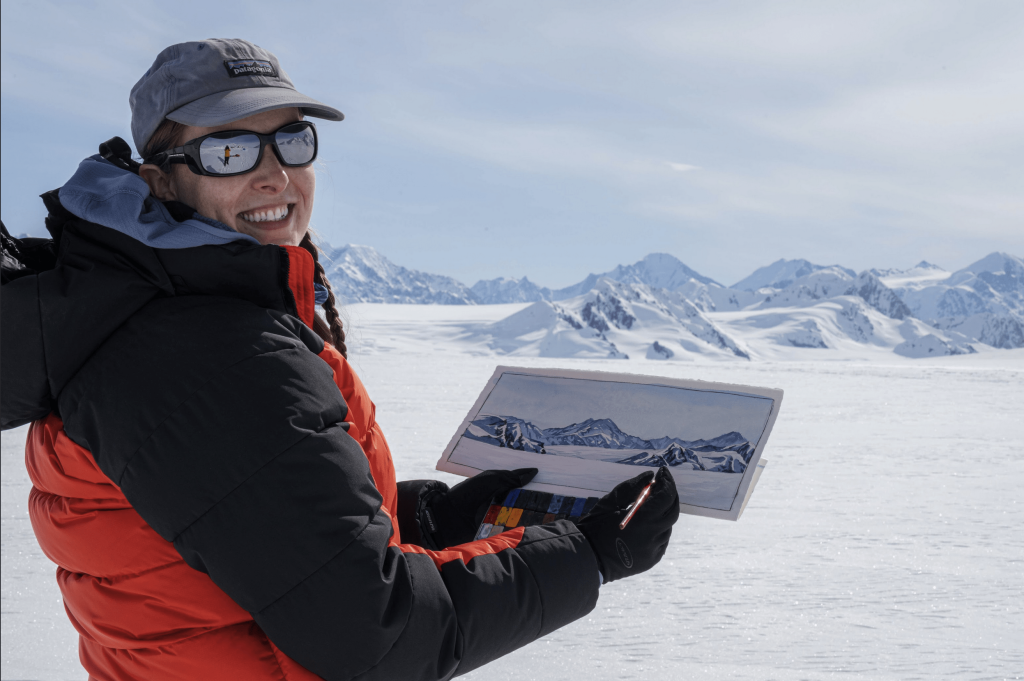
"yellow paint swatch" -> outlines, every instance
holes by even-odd
[[[511,510],[505,523],[506,528],[511,528],[516,527],[523,513],[523,509],[519,508],[515,508]]]

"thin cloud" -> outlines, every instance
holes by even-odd
[[[901,266],[939,257],[950,267],[962,266],[992,250],[1023,251],[1024,121],[1024,5],[1014,1],[966,3],[943,0],[843,4],[790,0],[781,5],[742,0],[707,4],[658,1],[631,6],[585,2],[450,5],[403,4],[398,12],[382,4],[313,2],[306,10],[317,22],[275,22],[270,0],[254,0],[244,17],[221,5],[183,0],[172,12],[152,0],[103,0],[84,6],[42,0],[37,3],[4,3],[2,54],[4,160],[33,158],[46,140],[47,164],[18,163],[19,173],[3,173],[4,222],[43,227],[36,195],[61,183],[97,142],[127,130],[127,92],[161,48],[221,25],[276,52],[301,90],[346,111],[345,123],[322,127],[322,154],[334,179],[318,190],[316,226],[329,241],[366,241],[407,265],[469,279],[524,274],[536,281],[568,283],[652,251],[669,251],[718,280],[737,280],[769,260],[801,253],[855,268]],[[202,29],[179,18],[203,15]],[[97,34],[122,36],[116,41],[96,41]]]

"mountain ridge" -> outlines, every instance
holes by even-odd
[[[858,343],[886,343],[895,353],[913,357],[975,352],[972,342],[1005,349],[1024,347],[1024,259],[996,251],[953,273],[923,260],[910,269],[866,270],[860,273],[838,265],[822,266],[803,260],[779,260],[752,273],[732,287],[724,287],[668,254],[653,253],[630,265],[621,265],[602,275],[592,274],[579,283],[555,291],[524,278],[483,279],[470,288],[450,277],[413,270],[395,264],[371,247],[350,244],[336,249],[325,243],[322,263],[342,305],[358,302],[468,305],[504,303],[531,303],[530,307],[473,334],[498,352],[547,356],[609,357],[681,361],[694,354],[752,357],[744,342],[726,327],[736,325],[720,313],[742,312],[762,320],[777,319],[775,341],[793,347],[824,349],[835,347],[843,335]],[[834,301],[834,322],[810,317],[828,301]],[[867,320],[875,312],[902,324],[895,326]],[[771,309],[790,318],[764,316]],[[637,333],[647,337],[639,346]]]

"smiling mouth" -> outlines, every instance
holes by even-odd
[[[252,223],[277,222],[281,221],[288,217],[293,204],[289,204],[276,208],[240,213],[240,217],[247,222]]]

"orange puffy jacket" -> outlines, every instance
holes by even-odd
[[[30,519],[43,552],[58,565],[57,579],[70,620],[80,635],[80,658],[91,679],[126,681],[137,679],[248,679],[302,680],[319,678],[281,652],[254,623],[252,616],[228,597],[207,575],[188,566],[171,543],[160,537],[138,514],[113,482],[99,469],[91,453],[69,440],[59,417],[52,415],[32,423],[26,446],[26,463],[33,485],[29,500]],[[365,452],[386,507],[395,508],[395,474],[387,443],[374,417],[375,408],[350,364],[329,344],[320,355],[333,367],[335,380],[349,406],[350,432]]]

